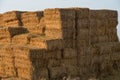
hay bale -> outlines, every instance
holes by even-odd
[[[56,50],[54,51],[46,51],[46,52],[43,56],[42,58],[47,59],[59,59],[57,60],[62,59],[62,51],[60,50]]]
[[[20,18],[20,12],[18,11],[10,11],[12,12],[7,12],[3,14],[3,21],[8,22],[16,20],[19,20]]]
[[[24,27],[29,28],[31,27],[29,26],[36,26],[39,22],[38,14],[35,12],[25,12],[21,14],[21,20]]]
[[[111,18],[117,18],[118,16],[118,15],[117,11],[113,10],[90,10],[90,18],[105,19],[106,17],[106,19]]]
[[[65,48],[63,51],[63,58],[66,58],[64,59],[69,58],[71,59],[72,58],[77,58],[77,51],[75,49],[69,48]]]
[[[92,20],[84,19],[79,19],[76,21],[77,29],[90,29],[90,21]]]
[[[75,19],[74,21],[75,17],[75,11],[68,9],[46,9],[44,12],[46,27],[48,29],[55,29],[68,28],[73,28],[75,25]]]
[[[47,28],[45,32],[46,36],[50,37],[54,39],[74,39],[75,35],[75,31],[74,30],[66,29],[51,29],[47,30]]]
[[[86,19],[87,18],[88,19],[89,18],[89,14],[90,10],[87,8],[74,8],[74,9],[76,13],[76,17],[79,19]]]
[[[77,32],[77,36],[75,37],[79,40],[90,40],[90,30],[88,29],[78,29]]]
[[[64,45],[63,47],[63,43],[61,39],[52,39],[48,37],[49,38],[45,37],[34,37],[36,38],[31,38],[30,41],[30,45],[36,47],[37,48],[41,48],[45,49],[50,50],[63,49]],[[58,47],[58,45],[59,45],[59,46]]]
[[[1,75],[0,76],[5,77],[16,76],[16,72],[14,64],[14,60],[13,56],[14,58],[12,51],[12,47],[9,45],[3,45],[2,47],[1,45],[0,51],[0,55],[2,59],[1,63],[0,61],[1,65],[1,70],[2,68],[1,73]]]
[[[48,66],[49,68],[54,67],[59,67],[61,63],[61,60],[59,59],[49,59],[48,62]]]
[[[17,35],[12,38],[12,43],[13,43],[16,44],[14,43],[21,44],[28,44],[29,42],[28,38],[28,34],[20,34],[22,35]]]
[[[64,39],[63,42],[64,48],[75,48],[75,46],[76,44],[74,39]]]
[[[66,69],[63,67],[53,67],[51,68],[50,69],[50,78],[53,79],[61,79],[59,78],[63,77],[64,74],[66,74]]]
[[[77,58],[74,58],[70,59],[62,59],[61,62],[61,66],[65,67],[68,66],[77,66]]]
[[[12,26],[17,27],[22,25],[20,21],[18,20],[13,20],[15,21],[5,22],[4,25],[6,27],[14,27]]]

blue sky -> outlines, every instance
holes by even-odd
[[[0,0],[0,13],[7,12],[5,11],[18,10],[23,10],[21,11],[25,10],[29,11],[44,10],[46,8],[54,8],[59,7],[57,8],[62,7],[60,8],[69,7],[87,7],[93,9],[110,9],[117,10],[119,15],[119,24],[120,22],[120,0]],[[120,23],[117,28],[118,28],[118,34],[120,38]]]

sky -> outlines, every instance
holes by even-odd
[[[118,11],[119,19],[118,17],[119,21],[119,24],[120,22],[120,0],[0,0],[0,13],[2,13],[13,10],[28,11],[45,10],[43,9],[50,8],[59,8],[74,7],[84,7],[82,8],[86,7],[92,9],[109,9],[116,10]],[[120,40],[120,24],[119,25],[118,23],[117,30],[119,38]]]

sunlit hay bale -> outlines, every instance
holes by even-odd
[[[19,20],[20,18],[20,12],[18,11],[10,11],[12,12],[7,12],[3,14],[3,21],[8,22],[16,20]]]
[[[40,37],[31,38],[30,41],[30,45],[35,47],[38,48],[43,48],[49,50],[63,49],[64,45],[63,47],[63,41],[60,39],[52,39],[48,37],[42,37],[38,36]]]
[[[21,35],[17,35],[12,38],[12,43],[15,44],[29,44],[28,34],[19,34]]]
[[[4,23],[4,26],[7,27],[14,27],[12,26],[16,27],[21,26],[21,22],[19,20],[15,20],[13,21],[12,21]]]
[[[46,9],[44,12],[46,27],[46,29],[61,29],[68,28],[73,29],[75,25],[75,19],[74,21],[75,17],[75,11],[74,11],[70,9]]]
[[[31,80],[36,79],[43,77],[44,78],[48,78],[48,71],[46,67],[48,63],[47,62],[44,58],[44,54],[46,54],[46,50],[44,49],[37,49],[33,47],[27,46],[14,46],[13,50],[15,58],[14,61],[15,59],[15,67],[17,68],[18,72],[18,77],[22,77],[22,78]]]
[[[2,69],[0,72],[2,77],[12,77],[16,76],[16,69],[14,63],[14,57],[12,51],[13,47],[12,49],[11,45],[3,45],[0,49],[0,55],[2,59],[1,65]],[[4,71],[4,72],[3,73],[3,71]]]
[[[46,29],[45,34],[47,37],[50,37],[54,39],[74,39],[75,35],[75,31],[74,30],[66,29]]]

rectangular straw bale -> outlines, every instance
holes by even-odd
[[[43,37],[37,37],[35,38],[31,38],[30,41],[30,45],[33,46],[38,47],[36,48],[41,48],[49,50],[62,49],[63,49],[63,43],[61,39],[54,39]]]
[[[25,68],[18,68],[18,77],[21,77],[25,79],[31,80],[36,79],[34,80],[43,78],[44,80],[44,78],[47,79],[48,79],[48,69],[46,68],[39,68],[38,70],[34,69],[34,71],[31,67],[31,69]]]
[[[38,34],[44,34],[44,28],[40,27],[34,27],[32,28],[28,28],[29,33]]]
[[[90,25],[91,29],[96,28],[106,27],[108,24],[108,19],[100,19],[102,20],[91,18],[90,21]]]
[[[77,36],[75,37],[79,40],[90,40],[90,30],[88,29],[78,29],[77,32]]]
[[[13,20],[15,21],[5,22],[4,25],[6,27],[14,27],[12,26],[16,27],[21,26],[21,22],[18,20]]]
[[[74,20],[75,19],[75,12],[73,10],[70,10],[70,9],[48,9],[44,11],[45,19],[46,20],[46,27],[49,27],[50,28],[50,27],[56,28],[57,26],[54,25],[54,24],[58,24],[58,28],[62,28],[62,27],[64,28],[64,27],[73,27],[75,23]],[[52,20],[48,18],[52,18]],[[54,14],[54,16],[52,16]],[[63,22],[61,22],[62,20]],[[69,24],[67,24],[69,22]],[[51,13],[51,14],[48,13]],[[48,14],[49,14],[49,17]],[[62,26],[61,26],[62,23]],[[50,16],[50,15],[52,15]],[[47,14],[46,14],[47,13]],[[68,18],[69,18],[69,19]]]
[[[96,25],[96,27],[91,29],[90,31],[90,35],[93,36],[102,36],[106,35],[106,27],[99,27],[99,29]]]
[[[36,70],[34,76],[35,76],[34,79],[37,80],[45,79],[48,80],[49,76],[48,69],[46,68],[41,68],[38,70]]]
[[[44,16],[49,15],[55,14],[53,15],[57,14],[55,15],[60,15],[60,9],[56,8],[54,9],[45,9],[44,12]]]
[[[40,58],[42,59],[38,59],[30,58],[29,60],[21,57],[20,59],[20,57],[16,57],[15,60],[15,67],[18,68],[32,68],[37,69],[42,67],[46,67],[48,65],[48,61],[44,59]]]
[[[11,39],[8,37],[0,37],[0,44],[7,44],[11,43]]]
[[[107,23],[108,28],[113,28],[117,27],[118,23],[118,19],[116,18],[109,18],[111,19],[107,19],[108,23],[108,25]]]
[[[66,73],[66,69],[63,67],[54,67],[50,68],[50,76],[52,80],[53,80],[61,76],[61,75]]]
[[[67,66],[66,69],[67,75],[74,76],[78,76],[79,74],[79,67],[75,66]]]
[[[77,58],[77,51],[75,49],[71,48],[65,48],[63,51],[63,58],[66,58],[64,59],[69,58]]]
[[[76,21],[77,25],[77,29],[90,29],[90,21],[87,19],[79,19]]]
[[[29,17],[31,18],[27,17],[25,18],[24,18],[21,20],[23,24],[23,25],[29,23],[33,23],[31,22],[38,23],[39,22],[37,17]]]
[[[103,35],[105,36],[100,36],[98,37],[98,41],[99,43],[104,42],[109,42],[109,39],[107,35]]]
[[[94,18],[103,19],[107,18],[105,19],[112,18],[117,18],[118,16],[118,15],[117,11],[113,10],[90,10],[90,18]]]
[[[117,60],[115,61],[120,60],[120,54],[119,56],[120,52],[116,52],[112,54],[110,54],[111,61],[112,60],[114,61]]]
[[[34,75],[32,72],[35,71],[31,68],[32,69],[26,68],[20,68],[16,69],[18,70],[18,77],[21,77],[25,79],[32,80]]]
[[[5,71],[5,73],[7,77],[16,76],[16,71],[14,66],[12,65],[13,66],[7,65],[5,67],[4,65]]]
[[[49,69],[51,67],[59,67],[61,63],[61,60],[59,59],[49,59],[48,61],[48,65]]]
[[[10,11],[12,12],[7,12],[3,14],[3,21],[7,22],[15,20],[19,20],[20,18],[20,12],[16,11]]]
[[[75,46],[76,44],[74,39],[64,39],[63,42],[64,48],[75,48]]]
[[[2,63],[3,67],[3,69],[5,72],[4,76],[8,76],[6,77],[12,76],[16,76],[16,73],[13,61],[13,56],[14,58],[12,51],[12,47],[8,45],[4,45],[0,50],[1,55],[0,53],[0,55],[2,58],[3,59],[1,63]]]
[[[66,28],[64,29],[68,28],[72,29],[75,28],[75,21],[73,20],[67,20],[63,21],[57,20],[48,20],[50,21],[45,21],[46,27],[48,29],[62,29]]]
[[[16,57],[17,58],[21,58],[30,60],[31,58],[31,60],[34,59],[40,59],[44,57],[43,55],[46,53],[46,50],[42,49],[37,49],[33,47],[32,48],[27,46],[16,46],[18,47],[15,46],[13,50],[15,58]]]
[[[74,58],[70,59],[62,59],[61,62],[61,66],[65,67],[68,66],[77,66],[77,58]]]
[[[18,68],[31,68],[33,66],[31,61],[27,59],[20,57],[16,57],[15,60],[15,67]]]
[[[76,8],[74,9],[76,13],[76,17],[79,19],[84,19],[82,18],[87,19],[89,18],[89,14],[90,10],[87,8]]]
[[[74,30],[66,29],[61,29],[63,30],[59,29],[50,29],[45,31],[46,36],[56,39],[74,39],[75,35],[75,31]]]
[[[12,43],[23,44],[28,44],[29,42],[28,37],[27,39],[28,34],[20,34],[22,35],[17,35],[12,38]]]
[[[90,45],[90,40],[85,39],[87,40],[81,40],[77,39],[76,42],[77,43],[76,46],[79,47],[85,47]]]
[[[21,17],[22,19],[25,18],[37,17],[37,12],[25,12],[21,14]]]
[[[113,42],[112,48],[111,48],[113,53],[116,52],[120,52],[120,43],[118,42]]]
[[[44,55],[43,53],[43,58],[46,59],[61,59],[62,57],[62,51],[60,50],[57,50],[53,51],[47,51]]]

